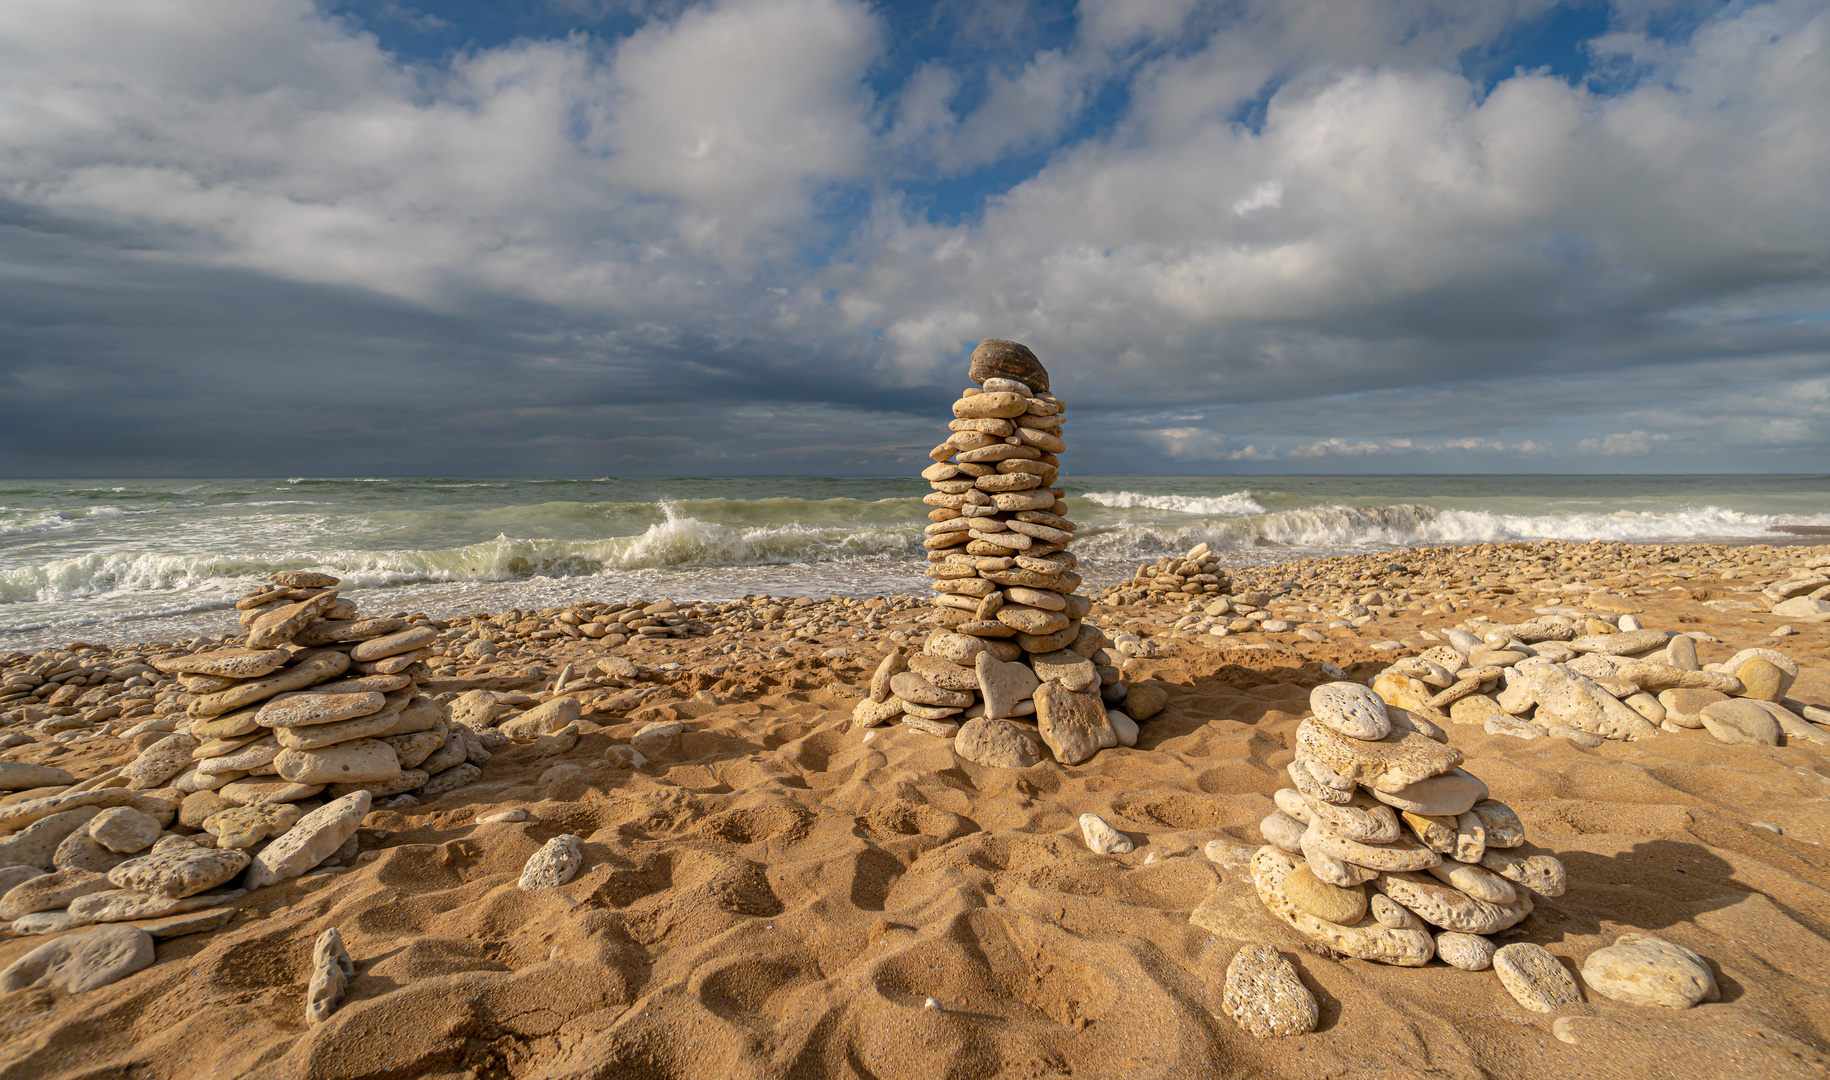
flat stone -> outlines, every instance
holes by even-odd
[[[436,628],[422,625],[403,630],[399,632],[363,641],[351,650],[351,660],[357,662],[369,662],[413,651],[431,644],[438,639],[439,632]]]
[[[343,942],[338,928],[332,926],[320,934],[314,943],[312,962],[312,975],[308,983],[305,1013],[307,1022],[311,1024],[321,1023],[331,1016],[343,998],[348,984],[355,974],[354,964]]]
[[[1504,987],[1522,1007],[1541,1013],[1551,1013],[1560,1008],[1582,1003],[1581,995],[1575,981],[1554,955],[1540,945],[1518,942],[1499,948],[1492,959],[1494,969]]]
[[[1491,697],[1480,694],[1473,694],[1453,702],[1450,706],[1448,715],[1454,724],[1483,725],[1497,718],[1510,718]]]
[[[1106,718],[1103,704],[1096,695],[1074,692],[1053,683],[1043,683],[1034,692],[1039,733],[1057,760],[1063,764],[1072,765],[1086,761],[1101,749],[1118,745],[1118,739]]]
[[[1128,692],[1120,706],[1132,719],[1141,723],[1159,714],[1166,705],[1168,698],[1167,692],[1163,686],[1155,682],[1127,683]]]
[[[1535,719],[1544,726],[1559,725],[1608,739],[1632,741],[1653,736],[1658,729],[1588,678],[1555,664],[1543,664],[1519,670],[1539,708]]]
[[[342,798],[358,792],[366,792],[376,800],[406,793],[422,788],[431,780],[433,775],[419,768],[403,768],[397,776],[387,781],[367,781],[359,783],[328,785],[323,792],[326,797],[333,800]]]
[[[1517,924],[1527,917],[1534,907],[1529,894],[1521,893],[1509,904],[1496,904],[1478,900],[1426,874],[1387,872],[1374,881],[1374,887],[1427,922],[1444,929],[1479,935],[1493,934]]]
[[[13,866],[0,869],[0,898],[4,898],[5,894],[15,887],[27,881],[46,876],[48,871],[34,866]],[[71,869],[63,866],[57,869]]]
[[[274,767],[281,778],[290,782],[307,784],[352,783],[390,780],[401,771],[398,759],[392,746],[375,739],[359,739],[316,750],[304,751],[287,749],[275,758]]]
[[[977,691],[979,687],[979,677],[974,667],[958,665],[926,654],[918,654],[909,659],[909,670],[920,675],[938,688],[957,691]]]
[[[1582,979],[1592,991],[1613,1000],[1635,1005],[1685,1009],[1720,995],[1711,969],[1701,956],[1689,949],[1655,937],[1637,934],[1620,935],[1614,945],[1591,952],[1581,966]]]
[[[387,704],[386,696],[380,692],[369,691],[358,693],[300,693],[277,696],[259,709],[255,720],[260,726],[270,728],[285,728],[326,724],[370,715],[381,711]]]
[[[62,769],[13,761],[0,761],[0,791],[18,791],[46,787],[66,786],[75,783],[75,776]]]
[[[1342,805],[1351,801],[1359,787],[1352,780],[1340,777],[1331,770],[1317,762],[1299,759],[1288,764],[1286,771],[1299,793],[1306,798]]]
[[[1350,739],[1311,719],[1298,724],[1297,743],[1299,754],[1320,761],[1338,774],[1382,792],[1396,792],[1420,781],[1447,772],[1462,762],[1461,752],[1415,732],[1395,733],[1376,741]]]
[[[216,839],[218,847],[250,850],[268,838],[282,834],[303,816],[304,811],[293,803],[264,803],[250,806],[227,808],[209,818],[202,826],[203,830]]]
[[[111,889],[111,884],[104,875],[84,870],[66,870],[37,876],[15,885],[0,897],[0,921],[10,922],[32,913],[66,908],[76,898]]]
[[[524,891],[534,891],[557,887],[571,880],[582,864],[581,839],[574,834],[562,834],[551,839],[529,858],[518,881],[518,887]]]
[[[1000,661],[987,652],[980,652],[975,659],[975,676],[984,706],[984,715],[989,718],[998,719],[1014,715],[1020,702],[1033,701],[1034,690],[1041,684],[1037,673],[1028,666],[1020,663]]]
[[[1407,909],[1393,901],[1383,893],[1374,892],[1370,897],[1369,908],[1374,919],[1382,925],[1394,929],[1423,930],[1427,929],[1424,923]],[[1436,939],[1440,941],[1440,933]]]
[[[192,717],[206,719],[219,716],[269,699],[281,693],[302,689],[334,678],[348,669],[350,662],[348,655],[335,649],[302,653],[292,666],[281,669],[266,677],[241,683],[232,688],[199,697],[187,710]]]
[[[1701,715],[1704,728],[1720,742],[1732,744],[1747,743],[1770,746],[1779,746],[1782,729],[1777,720],[1757,702],[1743,699],[1732,699],[1706,705]]]
[[[1569,641],[1569,647],[1578,653],[1603,653],[1611,655],[1630,655],[1664,647],[1670,636],[1667,632],[1658,630],[1637,630],[1610,634],[1603,634],[1579,637]]]
[[[1396,790],[1382,790],[1375,788],[1373,794],[1378,801],[1405,811],[1426,816],[1456,816],[1469,810],[1476,802],[1487,797],[1488,790],[1484,782],[1458,767],[1442,774],[1425,779]]]
[[[244,894],[243,890],[206,893],[177,898],[131,890],[106,890],[86,895],[72,902],[69,908],[71,915],[88,923],[109,923],[157,918],[218,906]]]
[[[1351,926],[1367,915],[1367,898],[1364,886],[1341,887],[1324,882],[1315,876],[1312,868],[1305,864],[1298,867],[1284,879],[1283,888],[1289,899],[1301,909],[1327,922]]]
[[[1427,870],[1430,875],[1449,887],[1456,889],[1475,899],[1495,904],[1509,904],[1515,900],[1519,892],[1512,885],[1500,876],[1477,865],[1455,860],[1447,860]]]
[[[1391,733],[1384,700],[1370,688],[1353,682],[1335,682],[1317,686],[1310,693],[1310,705],[1316,720],[1329,729],[1349,738],[1361,740],[1381,740]]]
[[[417,767],[445,745],[452,734],[448,726],[442,724],[426,731],[386,737],[382,739],[393,747],[403,769]]]
[[[921,675],[912,670],[900,673],[892,678],[892,690],[904,703],[906,713],[910,704],[955,709],[963,708],[975,703],[975,695],[971,692],[944,689],[936,686]]]
[[[72,996],[110,984],[151,965],[155,956],[152,938],[143,931],[122,926],[106,926],[53,940],[22,956],[0,973],[0,992],[10,992],[40,985]]]
[[[1280,810],[1266,817],[1260,824],[1261,835],[1266,842],[1292,854],[1302,854],[1301,839],[1307,827],[1305,823]]]
[[[1097,670],[1092,661],[1068,649],[1031,656],[1030,663],[1038,680],[1053,682],[1070,690],[1079,691],[1095,686],[1098,680]]]
[[[102,811],[89,822],[88,835],[102,846],[115,853],[134,854],[151,847],[158,839],[162,830],[160,823],[152,817],[131,807],[114,807]]]
[[[1548,897],[1562,896],[1567,886],[1566,870],[1560,861],[1549,855],[1518,855],[1490,849],[1482,857],[1480,865],[1508,880]]]
[[[1078,818],[1083,840],[1090,851],[1104,855],[1129,853],[1134,850],[1134,845],[1130,838],[1119,832],[1097,814],[1084,813]]]
[[[148,747],[130,764],[123,770],[122,776],[127,779],[129,789],[142,790],[160,787],[189,767],[193,751],[202,744],[199,739],[185,732],[174,732]]]
[[[1445,930],[1435,936],[1437,956],[1451,966],[1468,971],[1483,971],[1491,967],[1496,947],[1489,939],[1481,936]]]
[[[318,808],[300,818],[283,833],[255,855],[245,881],[249,889],[261,888],[298,877],[324,862],[355,834],[372,805],[372,796],[366,791],[357,791]]]
[[[284,649],[251,649],[235,648],[153,660],[152,666],[167,674],[193,674],[219,676],[240,680],[259,678],[283,667],[291,655]]]
[[[1070,618],[1067,613],[1013,604],[1007,604],[996,612],[996,620],[1022,634],[1038,637],[1060,634],[1069,628]],[[1050,650],[1029,649],[1033,653],[1054,651]],[[1064,648],[1071,640],[1060,643],[1056,648]]]
[[[203,849],[187,843],[179,847],[138,857],[121,864],[109,873],[108,878],[116,887],[176,898],[188,897],[214,888],[231,879],[249,864],[249,854],[239,850]]]
[[[1314,1030],[1319,1016],[1316,1000],[1302,984],[1294,968],[1271,947],[1260,944],[1248,944],[1239,950],[1228,965],[1222,998],[1222,1009],[1245,1031],[1257,1038],[1271,1038],[1305,1034]]]
[[[217,794],[227,802],[237,805],[252,805],[268,802],[298,802],[318,794],[324,789],[324,785],[315,783],[296,783],[284,780],[262,779],[247,779],[232,782],[219,789]]]
[[[1002,719],[982,717],[966,721],[955,737],[955,751],[961,758],[981,766],[995,768],[1027,768],[1040,762],[1041,754],[1036,739],[1024,726]]]
[[[1442,856],[1402,833],[1396,842],[1385,844],[1367,844],[1347,839],[1332,832],[1318,822],[1312,822],[1304,834],[1303,847],[1306,854],[1312,851],[1359,866],[1378,871],[1417,871],[1440,863]]]
[[[450,768],[432,777],[416,791],[419,797],[426,799],[439,797],[475,782],[481,775],[481,769],[477,766],[466,762]],[[635,752],[632,746],[629,751]]]
[[[893,720],[902,714],[905,705],[899,698],[891,697],[886,701],[880,703],[865,697],[853,706],[851,730],[874,727]]]
[[[270,648],[289,643],[298,632],[337,603],[335,592],[326,592],[298,602],[280,605],[262,614],[249,624],[247,637],[249,648]]]
[[[1300,934],[1338,953],[1362,959],[1402,966],[1423,966],[1434,955],[1434,940],[1425,929],[1394,929],[1368,917],[1353,926],[1345,926],[1320,919],[1296,906],[1283,890],[1283,882],[1300,864],[1295,857],[1274,847],[1267,846],[1259,849],[1250,862],[1253,883],[1261,901],[1273,914]]]
[[[1515,848],[1525,843],[1524,828],[1517,814],[1506,804],[1487,798],[1477,803],[1472,810],[1479,818],[1486,833],[1486,843],[1489,848]]]
[[[528,740],[556,732],[578,721],[582,715],[580,702],[575,698],[570,696],[556,698],[537,706],[518,716],[500,723],[497,728],[512,739]]]
[[[163,917],[135,921],[125,924],[149,934],[156,942],[193,934],[210,932],[227,927],[237,916],[235,908],[215,907],[167,915]]]
[[[14,835],[0,840],[0,867],[21,866],[48,869],[53,866],[56,852],[65,839],[74,833],[85,828],[101,811],[95,806],[80,806],[41,818]]]

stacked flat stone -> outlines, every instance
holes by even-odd
[[[1254,854],[1251,866],[1255,887],[1266,906],[1293,929],[1339,954],[1403,966],[1421,966],[1435,957],[1470,971],[1491,967],[1495,946],[1486,938],[1520,923],[1533,909],[1532,893],[1560,896],[1565,886],[1565,868],[1552,856],[1527,852],[1521,821],[1507,805],[1491,799],[1484,783],[1461,768],[1462,754],[1442,742],[1442,730],[1423,718],[1387,704],[1369,688],[1349,681],[1320,685],[1311,694],[1312,715],[1296,729],[1296,759],[1287,767],[1293,786],[1275,792],[1277,810],[1260,824],[1267,845]]]
[[[1162,557],[1154,564],[1140,563],[1130,582],[1111,585],[1103,595],[1114,602],[1123,603],[1147,599],[1177,601],[1206,598],[1226,593],[1231,585],[1230,577],[1209,545],[1204,542],[1194,546],[1185,555]]]
[[[176,674],[196,696],[187,704],[185,728],[167,739],[185,752],[173,785],[187,793],[211,792],[224,803],[242,807],[301,802],[321,795],[332,800],[360,790],[377,799],[399,796],[436,797],[476,780],[488,753],[475,733],[448,721],[445,707],[419,692],[411,668],[427,658],[439,631],[398,618],[360,618],[353,602],[337,596],[337,577],[302,570],[272,574],[270,584],[247,594],[237,605],[248,634],[246,647],[155,660],[158,669]],[[216,834],[215,821],[205,821],[202,827]]]
[[[1130,716],[1106,708],[1124,702],[1127,692],[1103,647],[1107,641],[1098,627],[1081,622],[1092,606],[1078,591],[1081,581],[1070,545],[1075,535],[1057,480],[1064,403],[1049,393],[1049,375],[1028,347],[988,338],[973,353],[970,374],[973,383],[954,404],[950,438],[930,452],[935,463],[921,474],[933,486],[925,544],[935,591],[933,619],[939,625],[917,656],[887,656],[868,697],[853,713],[858,727],[894,719],[937,735],[954,737],[960,754],[977,763],[1021,767],[1040,760],[1039,739],[1062,763],[1080,763],[1104,747],[1135,744],[1136,726]]]

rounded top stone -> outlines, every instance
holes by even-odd
[[[1025,384],[1039,394],[1047,394],[1050,388],[1049,375],[1034,353],[1026,346],[1012,341],[988,338],[981,341],[972,353],[969,376],[974,382],[983,385],[987,378],[1001,378],[1012,379]]]

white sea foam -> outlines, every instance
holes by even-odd
[[[1126,491],[1089,493],[1078,497],[1104,507],[1115,508],[1143,508],[1206,516],[1239,516],[1265,513],[1266,509],[1254,499],[1249,491],[1240,491],[1221,496],[1161,495],[1147,495]]]

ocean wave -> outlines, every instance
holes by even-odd
[[[1266,509],[1255,500],[1248,489],[1221,496],[1147,495],[1127,491],[1086,493],[1077,497],[1107,508],[1144,508],[1207,516],[1241,516],[1266,513]]]
[[[0,537],[34,534],[72,528],[73,523],[62,514],[54,511],[46,512],[20,511],[22,516],[16,520],[0,522]]]

